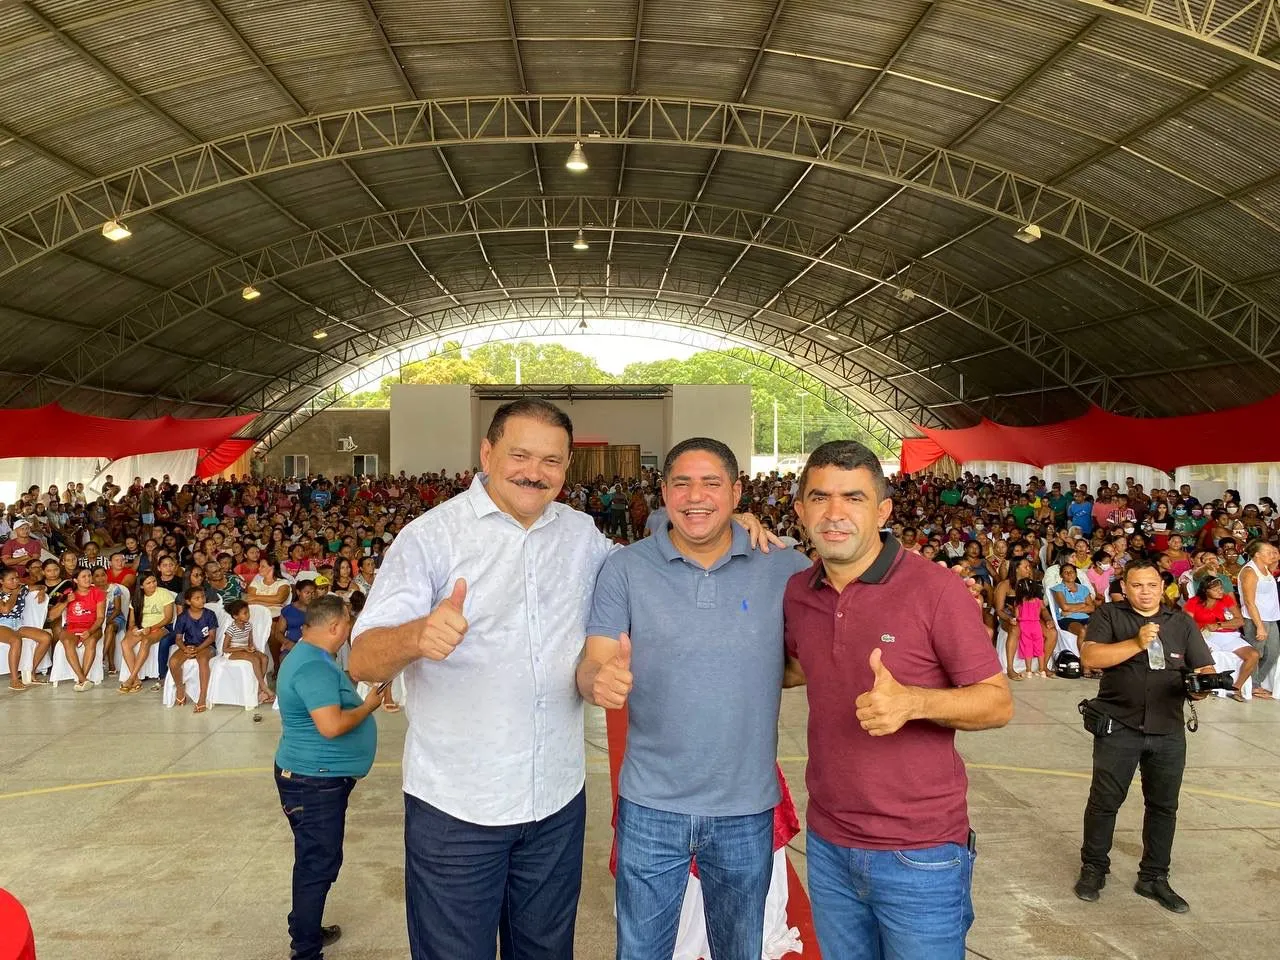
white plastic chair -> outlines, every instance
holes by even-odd
[[[1056,660],[1057,654],[1065,650],[1079,658],[1080,654],[1079,647],[1079,641],[1075,634],[1061,626],[1058,622],[1061,617],[1055,594],[1050,589],[1046,594],[1046,601],[1057,632],[1057,641],[1053,655]]]
[[[62,644],[55,641],[52,653],[52,663],[49,676],[49,682],[56,687],[59,683],[70,680],[74,682],[77,678],[74,672],[70,667]],[[94,660],[88,673],[88,678],[92,683],[100,685],[103,681],[105,673],[103,662],[103,644],[99,639],[97,646]]]
[[[213,611],[218,620],[218,625],[215,637],[215,655],[210,661],[210,669],[209,694],[212,692],[214,680],[214,666],[221,653],[221,641],[225,623],[229,620],[220,604],[207,604],[205,608]],[[182,676],[187,699],[197,703],[199,699],[199,673],[197,660],[191,659],[184,663]],[[168,663],[164,670],[164,682],[162,694],[162,704],[168,709],[176,704],[176,688]],[[179,646],[176,642],[170,651],[170,659]],[[212,701],[207,698],[206,705],[210,705]]]
[[[218,609],[219,625],[216,646],[218,653],[210,662],[210,678],[207,703],[211,706],[221,704],[240,706],[247,711],[258,707],[258,682],[251,663],[243,660],[230,660],[224,651],[225,631],[232,619],[223,611]],[[270,615],[263,607],[250,606],[250,627],[255,649],[265,653],[270,627]],[[254,617],[259,610],[266,619],[266,627],[262,627],[262,617]]]
[[[50,668],[52,661],[52,651],[47,653],[39,665],[34,665],[32,661],[37,644],[34,640],[23,638],[19,664],[20,675],[24,680],[29,679],[33,671],[42,672]],[[35,627],[39,629],[46,629],[45,622],[47,616],[48,602],[38,603],[29,595],[24,608],[21,625],[25,627]],[[7,656],[0,656],[0,678],[9,674]]]

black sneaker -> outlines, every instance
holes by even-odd
[[[342,931],[340,926],[336,924],[329,926],[322,926],[321,930],[322,936],[322,947],[328,947],[340,939],[342,935]]]
[[[1073,888],[1076,896],[1083,901],[1094,902],[1100,900],[1100,892],[1106,884],[1106,871],[1092,864],[1084,864],[1081,869],[1080,875]]]
[[[1152,880],[1138,880],[1134,888],[1135,893],[1146,898],[1153,900],[1169,911],[1180,914],[1189,912],[1190,907],[1187,901],[1171,889],[1167,879],[1162,877]]]

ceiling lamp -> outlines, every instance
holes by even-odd
[[[581,287],[577,288],[577,289],[574,301],[575,304],[586,304],[586,299],[584,293]]]
[[[839,341],[838,335],[828,333],[824,336],[829,340],[835,342]]]
[[[582,145],[580,141],[576,141],[573,146],[567,159],[565,165],[568,170],[577,173],[585,172],[589,166]]]
[[[588,331],[588,326],[584,317],[580,322],[578,326],[578,330],[584,332]]]
[[[585,237],[584,231],[580,229],[573,244],[573,250],[582,251],[589,249],[589,244]]]
[[[131,232],[127,226],[122,222],[115,220],[109,220],[102,226],[102,235],[115,243],[131,236]]]
[[[1035,224],[1028,224],[1019,228],[1014,235],[1019,241],[1028,244],[1033,243],[1041,239],[1042,235],[1041,229]]]
[[[312,335],[313,339],[320,340],[327,338],[328,334],[324,328],[317,328]]]
[[[241,295],[244,300],[251,301],[256,299],[261,296],[261,291],[253,285],[247,285],[242,290]]]
[[[899,301],[906,303],[910,303],[916,298],[916,294],[913,288],[907,287],[901,287],[894,294]]]

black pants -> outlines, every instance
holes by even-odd
[[[292,880],[292,908],[288,918],[292,957],[296,960],[319,960],[322,956],[322,920],[327,894],[338,876],[343,858],[343,843],[348,799],[357,780],[350,777],[309,777],[292,773],[286,778],[278,765],[275,769],[276,783],[283,809],[292,830],[295,844]]]
[[[1095,737],[1093,756],[1093,778],[1084,818],[1081,860],[1108,872],[1116,816],[1125,799],[1135,771],[1140,770],[1145,809],[1143,825],[1143,854],[1139,867],[1139,878],[1146,881],[1168,876],[1179,795],[1186,758],[1185,735],[1182,728],[1168,735],[1147,735],[1118,724],[1115,732],[1106,737]]]
[[[494,960],[496,939],[502,960],[573,960],[575,923],[581,885],[586,804],[584,790],[565,806],[543,820],[506,826],[480,826],[453,817],[411,795],[405,794],[406,904],[412,960]]]

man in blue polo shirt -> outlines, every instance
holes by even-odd
[[[665,459],[662,488],[669,523],[658,525],[652,536],[607,557],[596,582],[585,653],[576,675],[582,697],[604,708],[629,707],[628,745],[619,783],[617,886],[618,960],[647,960],[673,954],[691,860],[696,855],[703,891],[708,937],[715,960],[760,960],[773,852],[773,809],[781,798],[776,775],[777,725],[784,666],[782,598],[789,577],[810,564],[796,550],[752,551],[746,533],[731,522],[741,492],[736,459],[726,444],[697,437],[676,445]]]

